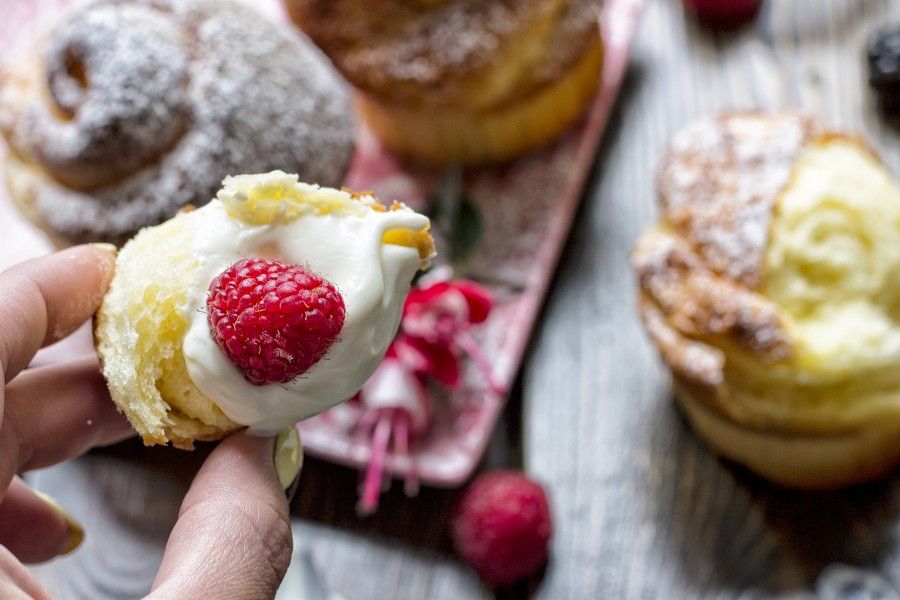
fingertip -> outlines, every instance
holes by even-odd
[[[63,507],[54,498],[39,490],[31,490],[53,515],[63,523],[65,532],[61,552],[58,554],[66,555],[71,553],[80,546],[84,539],[85,535],[84,527]]]
[[[0,544],[8,548],[21,560],[26,563],[42,562],[74,551],[84,539],[84,528],[73,516],[54,499],[39,491],[29,488],[20,478],[14,477],[0,505]],[[27,523],[28,527],[22,527],[22,523]]]
[[[213,490],[238,486],[242,489],[258,496],[272,496],[281,495],[281,488],[275,468],[273,458],[275,438],[255,435],[244,430],[233,434],[222,440],[205,461],[194,482],[194,486],[199,491]]]
[[[271,458],[274,451],[275,439],[274,437],[256,435],[245,429],[230,435],[221,441],[214,452],[232,452],[249,460],[254,465],[260,467],[266,467],[272,464]]]
[[[105,283],[104,288],[108,287],[114,275],[115,269],[115,265],[118,252],[118,248],[114,245],[109,243],[93,243],[83,246],[95,255],[100,271],[101,276]]]
[[[194,481],[182,505],[178,520],[169,540],[151,597],[170,598],[176,589],[182,597],[273,597],[289,563],[293,543],[287,504],[273,461],[275,438],[260,437],[241,431],[222,440],[209,456]]]

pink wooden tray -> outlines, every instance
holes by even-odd
[[[469,477],[483,453],[517,371],[579,203],[597,147],[620,88],[644,0],[607,0],[601,23],[605,47],[602,83],[591,111],[582,123],[556,144],[501,167],[464,172],[461,188],[481,219],[481,237],[469,258],[456,268],[455,276],[473,279],[493,292],[497,303],[486,324],[474,334],[493,366],[493,378],[505,392],[492,395],[479,371],[471,364],[458,391],[442,393],[436,403],[435,422],[428,434],[411,448],[408,457],[389,453],[385,461],[385,472],[402,477],[414,470],[420,482],[439,487],[456,486]],[[362,131],[358,141],[358,154],[347,180],[348,187],[374,190],[382,198],[397,198],[416,208],[427,208],[425,198],[437,188],[436,174],[416,172],[394,160],[367,131]],[[299,424],[307,452],[338,463],[364,469],[371,456],[370,443],[351,434],[358,417],[358,405],[344,404]]]
[[[469,477],[483,453],[517,371],[573,219],[602,133],[619,91],[644,0],[607,0],[601,22],[605,47],[602,84],[588,116],[558,143],[501,167],[468,171],[460,175],[460,185],[481,231],[468,257],[456,264],[455,276],[473,279],[493,292],[497,304],[487,322],[473,333],[492,365],[493,377],[503,393],[490,393],[480,372],[469,365],[458,390],[439,394],[434,424],[427,435],[412,447],[408,456],[387,455],[384,472],[401,477],[414,470],[421,483],[443,487],[455,486]],[[361,128],[357,142],[357,154],[346,183],[348,187],[375,191],[383,200],[399,199],[418,209],[426,209],[426,198],[449,178],[438,173],[417,171],[394,159],[367,130]],[[342,405],[300,424],[305,451],[337,463],[363,468],[370,459],[370,445],[350,433],[358,417],[355,405]],[[0,39],[4,40],[0,58],[12,56],[71,0],[0,0]],[[0,268],[49,251],[51,247],[41,234],[16,213],[4,191],[0,188]],[[89,332],[85,327],[77,335],[41,353],[36,362],[46,362],[93,351]],[[275,20],[286,20],[278,0],[267,0],[251,4]]]

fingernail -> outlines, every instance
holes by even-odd
[[[274,446],[274,462],[277,475],[283,488],[287,490],[291,485],[299,473],[303,462],[303,452],[299,432],[296,426],[292,426],[277,435]]]
[[[109,243],[91,243],[90,246],[96,249],[116,255],[118,251],[118,247],[113,244]]]
[[[41,491],[33,490],[36,495],[47,504],[48,507],[60,518],[65,522],[68,530],[68,540],[62,554],[68,554],[75,550],[83,541],[85,534],[83,526],[65,509],[54,499]]]

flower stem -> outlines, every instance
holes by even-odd
[[[404,412],[398,412],[396,415],[394,435],[394,450],[397,455],[407,458],[408,462],[404,478],[404,492],[409,497],[415,496],[418,492],[419,487],[418,482],[417,471],[414,459],[409,453],[409,429],[410,419],[409,415]]]
[[[373,435],[371,455],[364,479],[363,490],[357,509],[358,513],[362,515],[372,514],[377,508],[380,493],[387,447],[391,436],[391,418],[385,414],[378,422]]]
[[[496,395],[501,396],[505,394],[506,390],[493,376],[493,368],[491,363],[481,350],[474,338],[468,332],[462,331],[458,331],[455,337],[455,341],[460,347],[470,358],[475,366],[480,370],[490,389]]]

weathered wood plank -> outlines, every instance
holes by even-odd
[[[632,306],[633,284],[627,263],[630,242],[655,216],[652,174],[669,135],[689,119],[722,107],[803,107],[870,137],[895,172],[900,172],[896,131],[884,126],[869,105],[863,59],[863,42],[872,25],[900,19],[900,5],[888,2],[769,2],[758,26],[732,35],[710,36],[682,17],[678,2],[651,2],[636,46],[630,97],[626,92],[618,117],[621,122],[599,160],[593,191],[571,241],[524,379],[525,466],[551,484],[561,526],[555,541],[556,562],[541,587],[541,598],[666,598],[755,596],[773,593],[834,592],[842,577],[859,577],[861,572],[825,568],[840,562],[863,567],[871,584],[891,582],[891,598],[898,594],[896,535],[896,485],[889,482],[837,494],[799,494],[780,491],[718,460],[691,434],[672,407],[667,380],[652,349],[643,337]]]

